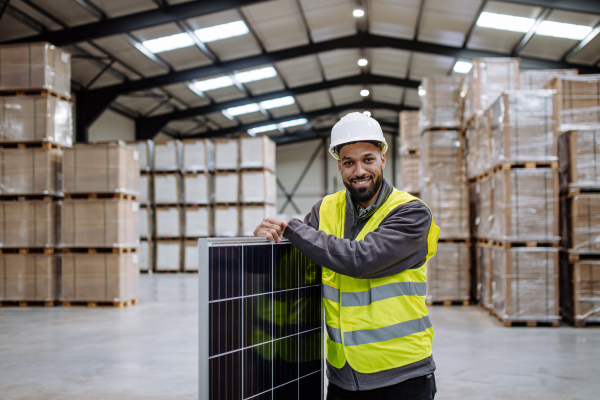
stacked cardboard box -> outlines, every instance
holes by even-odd
[[[421,131],[426,129],[435,128],[455,128],[460,126],[460,112],[458,100],[458,96],[461,80],[457,75],[451,76],[433,76],[423,77],[419,91],[421,102],[421,107],[419,111],[419,122]]]
[[[239,236],[240,232],[239,219],[240,219],[239,206],[239,139],[214,139],[214,146],[215,169],[214,186],[214,235],[218,237],[230,237]]]
[[[600,74],[596,75],[589,75],[556,77],[546,84],[546,89],[556,90],[554,105],[554,117],[559,131],[563,132],[571,130],[590,129],[597,129],[600,125],[600,104],[598,100],[600,99]]]
[[[61,299],[64,306],[99,304],[119,307],[136,303],[138,298],[139,255],[137,251],[139,244],[139,205],[137,197],[139,193],[139,156],[138,151],[119,142],[106,144],[80,144],[65,150],[64,165],[65,198],[62,203],[61,226],[59,237],[59,246],[62,250],[58,257],[61,270]]]
[[[578,69],[556,69],[554,70],[521,70],[519,73],[519,90],[533,90],[544,89],[548,82],[557,77],[561,77],[578,76]]]
[[[420,168],[421,164],[420,149],[420,140],[419,111],[402,111],[400,114],[400,161],[401,168],[400,173],[400,183],[398,188],[415,196],[419,197],[420,193]]]
[[[73,135],[72,105],[68,100],[70,96],[70,55],[47,43],[0,45],[0,93],[2,104],[0,111],[0,227],[1,262],[0,267],[0,304],[39,305],[54,306],[60,295],[60,270],[55,253],[59,232],[63,190],[63,148],[72,145]]]

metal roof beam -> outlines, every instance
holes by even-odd
[[[71,27],[56,31],[47,32],[10,41],[12,43],[47,41],[57,46],[61,46],[129,32],[199,16],[210,14],[256,3],[266,0],[204,0],[202,1],[193,1],[169,6],[168,8],[161,8],[104,20],[87,24]]]

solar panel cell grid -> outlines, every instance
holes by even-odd
[[[200,347],[200,383],[200,399],[238,400],[247,399],[318,399],[322,397],[323,366],[323,347],[321,289],[321,268],[302,255],[288,242],[271,244],[264,240],[206,239],[200,241]],[[201,295],[204,288],[208,289],[208,296]],[[203,389],[203,381],[210,387]],[[208,373],[208,378],[201,376]]]

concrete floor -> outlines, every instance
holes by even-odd
[[[197,275],[142,275],[140,305],[124,309],[36,308],[0,308],[0,399],[88,400],[105,399],[197,399]],[[437,366],[438,399],[538,399],[553,400],[598,398],[600,391],[600,329],[548,328],[505,328],[476,307],[432,307],[430,311],[435,330],[434,356]]]

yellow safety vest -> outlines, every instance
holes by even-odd
[[[336,273],[323,267],[323,299],[327,332],[327,358],[332,367],[341,368],[347,363],[356,371],[362,373],[374,373],[399,367],[419,361],[432,355],[433,328],[428,316],[428,310],[425,303],[426,287],[426,262],[420,268],[406,270],[390,277],[374,279],[358,279]],[[324,197],[319,212],[319,230],[340,238],[344,237],[346,201],[346,191],[340,192]],[[363,241],[367,234],[375,230],[387,215],[398,206],[411,201],[421,201],[417,198],[394,188],[386,202],[372,215],[356,238]],[[436,252],[439,229],[432,220],[427,240],[428,246],[427,262]]]

